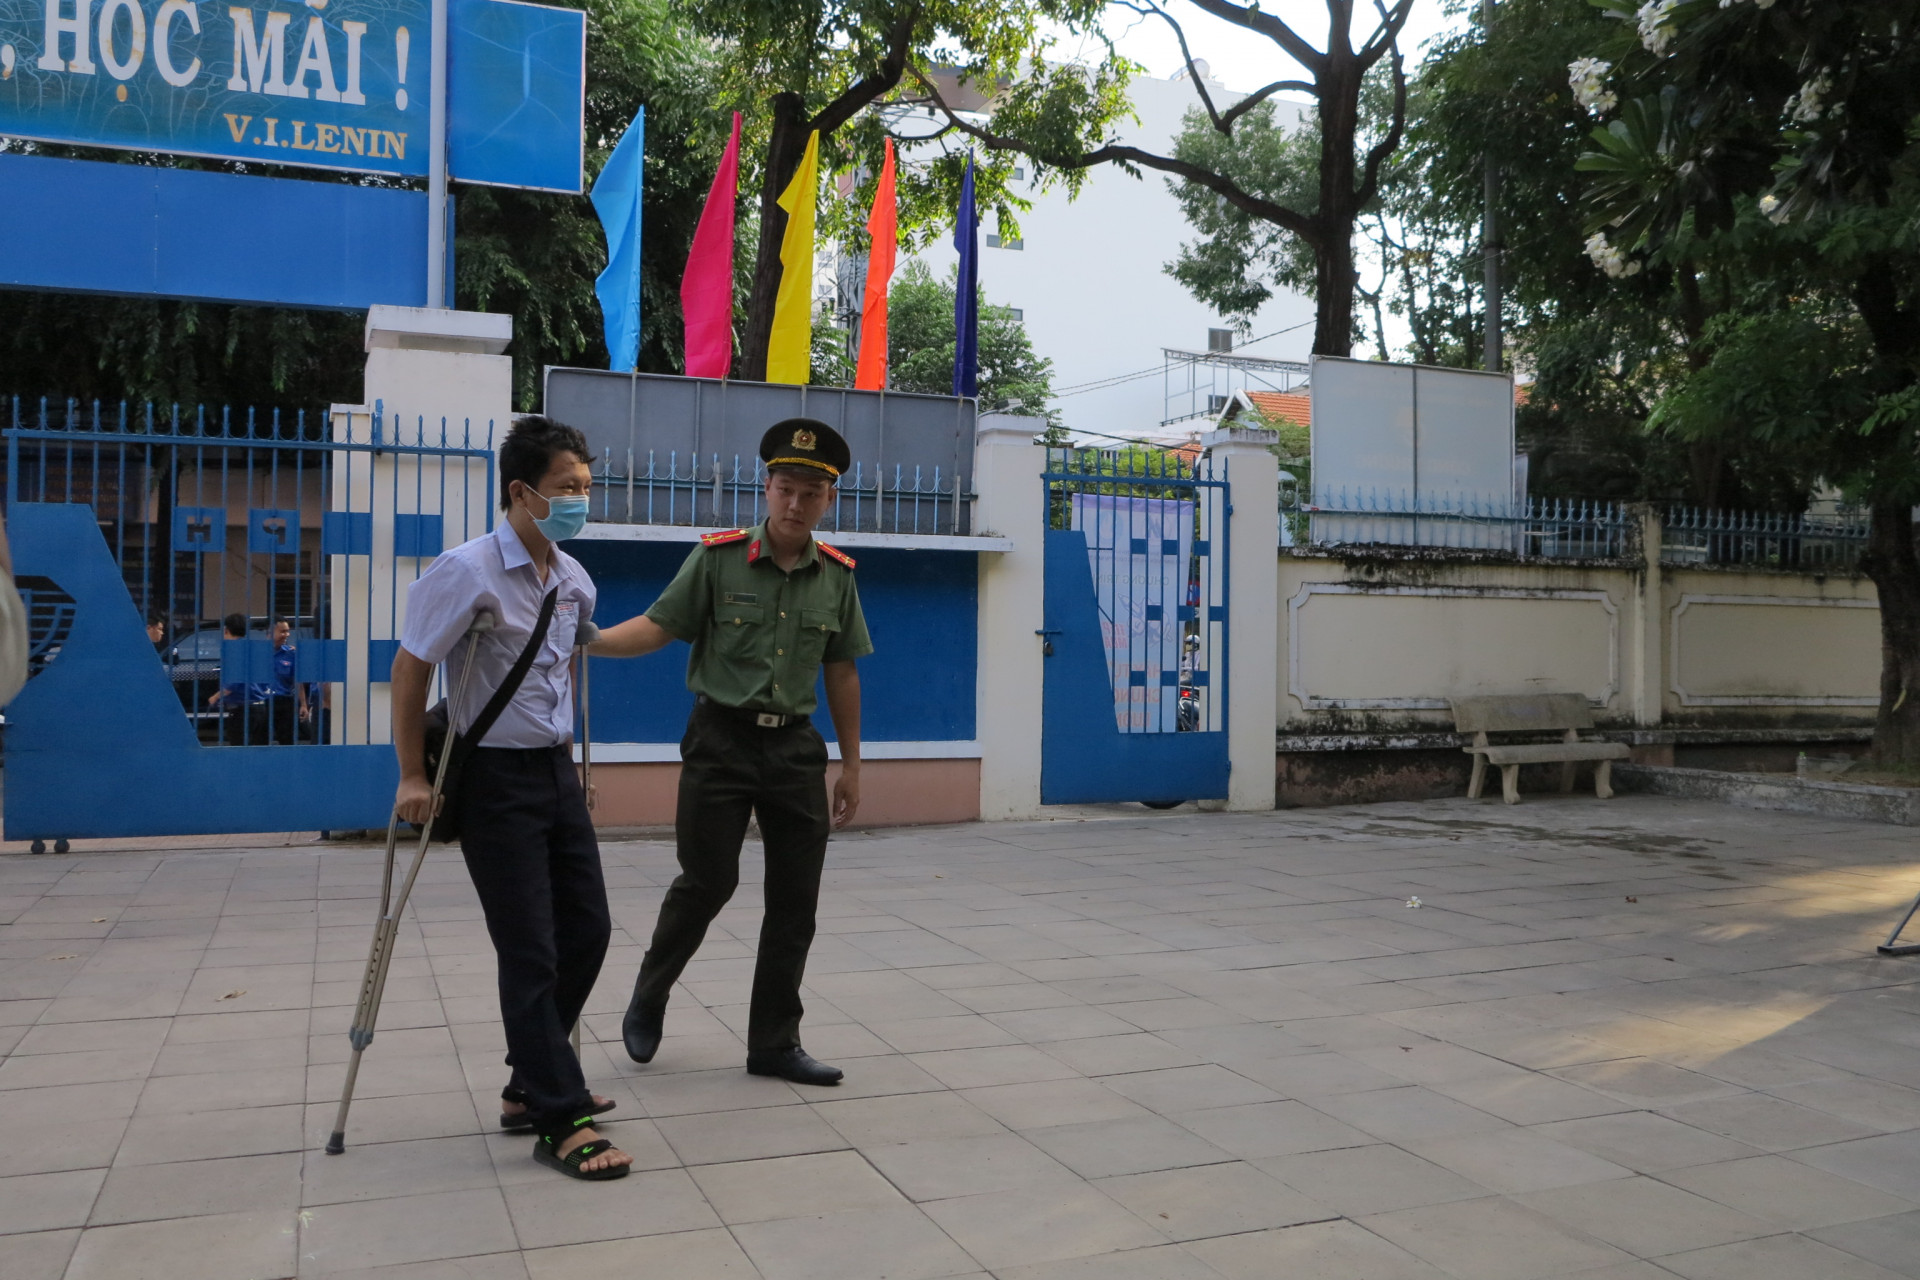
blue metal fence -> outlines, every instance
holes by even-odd
[[[702,527],[745,527],[757,524],[764,514],[765,472],[759,458],[653,451],[616,458],[613,448],[605,448],[592,466],[595,485],[594,519],[604,522]],[[822,533],[861,532],[952,535],[969,533],[972,494],[966,491],[961,477],[938,467],[885,466],[858,461],[838,482],[835,502],[820,525]]]
[[[1663,515],[1661,562],[1676,565],[1701,564],[1739,565],[1816,572],[1854,572],[1867,543],[1871,516],[1866,512],[1843,510],[1818,515],[1741,512],[1691,507],[1669,507]]]
[[[1622,504],[1596,501],[1534,498],[1516,501],[1509,495],[1392,491],[1370,488],[1342,488],[1322,492],[1282,491],[1282,544],[1330,546],[1376,544],[1505,552],[1519,556],[1559,559],[1618,559],[1634,554],[1633,531],[1638,523]]]
[[[6,405],[5,495],[20,588],[28,602],[34,674],[8,711],[6,827],[12,838],[317,829],[384,824],[395,770],[379,686],[388,678],[405,588],[442,549],[493,528],[492,425],[357,416],[15,399]],[[291,626],[291,648],[275,644],[274,625],[283,618]],[[223,620],[237,613],[240,635],[228,635]]]

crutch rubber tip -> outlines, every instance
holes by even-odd
[[[1880,945],[1876,949],[1880,955],[1889,956],[1906,956],[1920,954],[1920,944],[1910,944],[1906,945]]]
[[[340,1131],[332,1134],[325,1147],[325,1153],[331,1155],[343,1154],[344,1150],[344,1132]]]

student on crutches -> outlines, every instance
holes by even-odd
[[[424,764],[426,695],[435,664],[448,662],[450,686],[458,683],[468,647],[462,643],[477,612],[489,612],[498,620],[474,649],[475,679],[447,718],[454,729],[476,725],[493,693],[507,681],[524,650],[534,655],[517,689],[468,755],[455,758],[462,775],[441,804],[458,807],[461,848],[497,953],[500,998],[511,1076],[502,1093],[501,1126],[535,1133],[534,1158],[574,1177],[599,1180],[626,1175],[632,1159],[596,1133],[590,1121],[616,1105],[589,1092],[570,1035],[598,975],[610,935],[610,919],[595,834],[571,750],[573,709],[570,667],[578,629],[591,618],[597,593],[584,568],[555,544],[579,534],[587,518],[591,485],[586,441],[578,431],[541,415],[518,419],[499,451],[500,498],[507,515],[495,531],[442,554],[409,589],[406,621],[392,675],[393,738],[402,771],[394,807],[402,820],[421,824],[432,819],[433,787]],[[547,596],[555,598],[542,642],[532,647]]]

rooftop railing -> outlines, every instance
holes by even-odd
[[[1282,490],[1281,545],[1322,546],[1382,545],[1504,553],[1531,558],[1568,559],[1619,559],[1635,554],[1636,520],[1621,503],[1534,498],[1517,501],[1507,496],[1343,488],[1319,493]]]
[[[1830,513],[1791,515],[1720,510],[1692,507],[1668,507],[1662,521],[1661,561],[1673,565],[1709,564],[1737,565],[1816,572],[1854,572],[1867,543],[1870,519],[1868,513],[1842,510]]]

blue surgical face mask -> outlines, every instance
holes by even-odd
[[[589,517],[590,499],[587,495],[562,495],[549,498],[529,489],[549,505],[549,513],[545,518],[535,517],[534,523],[541,533],[551,541],[557,542],[576,538],[583,530]]]

